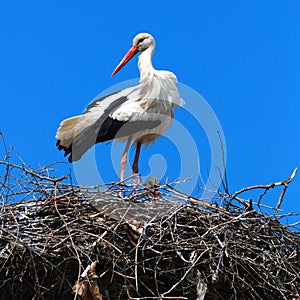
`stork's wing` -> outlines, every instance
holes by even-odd
[[[85,152],[95,144],[101,142],[105,142],[113,139],[126,137],[145,130],[150,130],[155,128],[160,124],[160,120],[150,121],[118,121],[108,116],[105,120],[102,116],[93,124],[87,128],[81,133],[75,137],[71,145],[69,161],[76,161],[80,159]]]
[[[111,117],[110,118],[110,113],[127,101],[133,101],[137,99],[138,95],[138,87],[136,86],[102,97],[96,100],[89,105],[83,115],[78,117],[78,121],[75,116],[76,124],[70,127],[68,120],[74,120],[74,117],[63,121],[56,135],[58,139],[57,145],[60,150],[63,149],[66,157],[70,153],[69,160],[70,162],[79,160],[85,152],[95,144],[101,142],[108,141],[115,138],[125,137],[146,129],[152,129],[159,125],[160,121],[159,120],[151,121],[139,121],[117,120]],[[69,142],[65,144],[64,137]],[[64,124],[67,129],[64,132]]]

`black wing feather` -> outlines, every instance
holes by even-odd
[[[56,146],[57,146],[59,151],[64,150],[64,156],[71,154],[68,158],[69,162],[75,161],[80,159],[83,154],[91,147],[96,143],[96,136],[101,129],[102,125],[108,117],[111,111],[115,109],[126,101],[128,100],[127,96],[122,96],[107,106],[103,113],[96,122],[84,130],[79,135],[75,137],[71,145],[67,147],[60,145],[60,140],[57,140]],[[87,108],[84,114],[88,113],[89,110],[95,106],[97,106],[97,103],[113,95],[119,93],[117,92],[110,94],[97,99],[87,106]],[[74,152],[72,156],[72,150],[74,144],[76,147],[76,155]]]
[[[147,129],[153,129],[160,124],[160,120],[152,121],[135,121],[133,122],[129,121],[125,122],[116,120],[109,117],[101,124],[100,119],[94,124],[87,128],[75,138],[73,142],[70,147],[64,149],[66,155],[70,154],[69,159],[68,157],[69,162],[76,161],[80,159],[85,152],[95,144],[97,143],[109,141],[116,138],[120,138],[129,136]]]
[[[101,116],[99,116],[98,120],[82,131],[79,135],[75,137],[71,145],[68,147],[61,146],[59,139],[56,144],[59,150],[64,150],[64,156],[69,155],[68,160],[70,162],[79,160],[85,152],[95,144],[97,143],[104,142],[117,138],[126,137],[147,129],[151,130],[158,126],[161,122],[159,120],[145,121],[121,121],[112,119],[109,115],[112,111],[128,100],[128,96],[121,96],[120,98],[111,102],[105,109]],[[118,91],[95,100],[89,105],[84,113],[86,113],[98,103],[108,97],[118,93]]]

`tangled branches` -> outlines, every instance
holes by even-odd
[[[140,185],[133,194],[131,185],[124,183],[122,190],[125,196],[120,198],[120,187],[116,182],[92,190],[64,183],[65,176],[51,177],[50,172],[51,166],[34,171],[24,165],[13,165],[5,161],[0,163],[1,173],[0,190],[1,194],[0,265],[0,295],[6,295],[6,299],[73,299],[82,296],[89,299],[84,290],[93,288],[89,295],[95,299],[272,299],[299,299],[300,285],[300,238],[297,232],[280,223],[280,217],[276,214],[283,196],[278,201],[273,214],[268,215],[255,208],[253,203],[242,198],[244,191],[257,188],[263,191],[256,203],[261,207],[264,194],[273,186],[285,190],[295,174],[286,180],[266,186],[251,187],[232,194],[227,191],[221,192],[214,203],[208,203],[178,191],[173,184],[165,184],[157,188]]]

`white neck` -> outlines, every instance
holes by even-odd
[[[150,46],[150,47],[141,52],[138,59],[138,66],[140,73],[141,78],[146,77],[152,75],[155,71],[152,64],[152,57],[154,50],[154,46]]]

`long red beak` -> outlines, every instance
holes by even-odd
[[[138,51],[138,47],[134,46],[133,45],[125,55],[119,64],[113,72],[112,75],[113,76],[128,62],[131,58],[137,54],[139,50]]]

